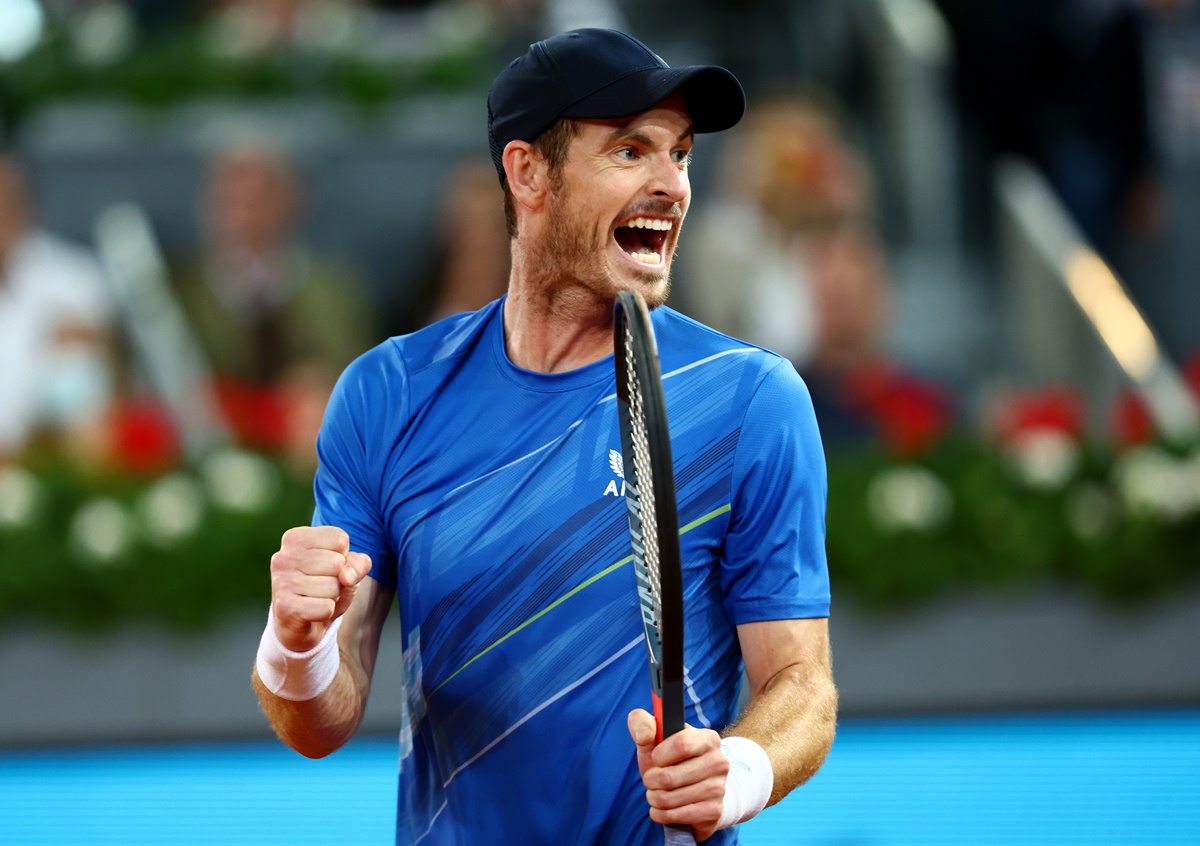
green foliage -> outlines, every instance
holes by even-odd
[[[1067,443],[1069,460],[1056,474],[1029,476],[1039,465],[1022,468],[1017,452],[971,443],[949,441],[926,455],[901,462],[875,450],[830,456],[827,548],[836,598],[878,611],[902,611],[957,591],[998,592],[1065,586],[1113,604],[1145,603],[1185,588],[1200,578],[1200,459],[1152,447],[1116,455]],[[0,620],[40,620],[74,630],[100,630],[131,621],[149,621],[171,629],[200,630],[241,609],[266,606],[269,598],[268,562],[286,528],[307,523],[312,511],[311,479],[251,453],[235,452],[233,458],[155,479],[82,474],[61,463],[40,462],[30,471],[0,467]]]
[[[931,452],[901,464],[879,452],[831,456],[827,544],[834,595],[882,612],[903,609],[959,591],[1006,591],[1065,586],[1115,606],[1145,603],[1179,590],[1200,579],[1200,461],[1150,446],[1122,455],[1068,443],[1074,462],[1061,478],[1036,479],[1037,463],[1023,469],[1018,449],[951,441]],[[1179,499],[1142,497],[1132,472],[1150,456],[1164,490],[1179,487]],[[900,479],[892,502],[881,491],[899,475]],[[1152,472],[1140,481],[1155,485]]]
[[[214,53],[214,37],[202,27],[189,27],[165,33],[112,60],[98,64],[83,61],[73,48],[69,32],[58,22],[36,50],[14,64],[0,66],[0,114],[4,124],[15,126],[45,103],[69,100],[113,100],[149,109],[161,109],[206,99],[272,99],[294,97],[334,99],[368,115],[376,108],[419,92],[450,92],[486,88],[491,71],[480,45],[459,47],[442,54],[422,58],[373,60],[358,57],[351,50],[338,55],[298,49],[269,50],[236,57]]]
[[[149,515],[148,492],[163,480],[136,480],[114,476],[82,476],[61,465],[38,466],[36,501],[32,515],[18,525],[0,523],[0,620],[40,620],[74,630],[106,629],[125,622],[148,621],[176,630],[203,630],[230,612],[256,606],[266,609],[269,601],[269,561],[287,527],[308,523],[312,512],[311,483],[263,460],[261,467],[268,475],[271,495],[255,507],[218,505],[209,492],[203,493],[200,520],[191,531],[166,538]],[[203,491],[205,483],[197,474],[175,474],[168,478]],[[99,503],[102,514],[90,521],[79,516]]]

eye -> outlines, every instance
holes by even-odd
[[[635,161],[638,155],[637,150],[631,147],[626,147],[624,148],[620,148],[616,153],[617,157],[626,161]]]
[[[690,164],[691,156],[691,149],[680,149],[672,152],[672,160],[676,163],[686,166]]]

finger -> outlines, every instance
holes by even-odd
[[[298,569],[283,569],[271,573],[271,589],[273,598],[290,594],[295,595],[336,599],[343,589],[336,569],[327,570],[325,574],[308,572]]]
[[[698,729],[688,725],[682,730],[666,738],[654,748],[653,759],[655,766],[662,767],[672,766],[688,759],[699,757],[720,749],[720,734],[710,729]]]
[[[320,549],[284,548],[271,555],[271,570],[273,577],[291,574],[336,577],[347,564],[346,557],[335,551]]]
[[[359,584],[370,572],[372,565],[371,559],[363,553],[351,552],[347,555],[344,565],[339,572],[339,581],[347,587],[353,587]]]
[[[336,603],[330,598],[290,595],[280,598],[275,602],[274,615],[277,632],[281,629],[286,632],[306,634],[311,624],[327,623],[332,619]]]
[[[664,791],[675,791],[716,778],[723,784],[730,768],[729,758],[719,748],[715,751],[668,767],[651,766],[643,775],[643,782],[648,789]]]
[[[690,781],[676,789],[647,789],[646,794],[647,800],[651,807],[666,810],[684,808],[690,805],[723,799],[725,791],[725,776],[714,775],[695,782]]]
[[[318,527],[295,527],[285,532],[281,541],[281,549],[319,549],[328,550],[340,553],[344,556],[349,552],[350,541],[349,536],[342,528],[330,526]]]
[[[662,825],[687,825],[693,828],[696,841],[702,842],[712,835],[720,819],[721,805],[720,800],[706,800],[706,801],[682,807],[667,810],[650,807],[649,814],[651,820]]]

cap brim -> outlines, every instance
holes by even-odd
[[[688,107],[695,133],[720,132],[735,125],[745,113],[746,101],[742,86],[731,72],[718,66],[689,66],[678,68],[653,68],[628,74],[578,101],[560,113],[564,117],[588,119],[610,119],[636,115],[651,109],[674,93],[680,93]]]

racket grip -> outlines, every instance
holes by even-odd
[[[679,826],[669,825],[664,827],[665,833],[665,846],[696,846],[696,842],[693,835],[692,829],[688,826]]]

